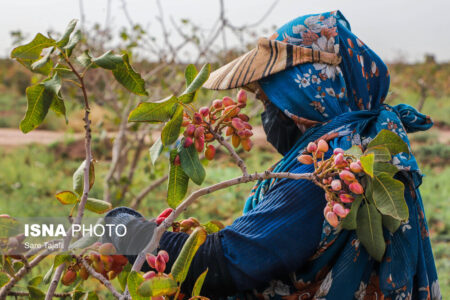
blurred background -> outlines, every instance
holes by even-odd
[[[2,1],[0,20],[0,212],[16,216],[67,216],[70,208],[60,205],[54,196],[57,191],[71,189],[72,174],[84,158],[83,128],[81,99],[77,90],[66,87],[64,91],[69,123],[51,112],[44,123],[36,130],[25,135],[17,128],[26,110],[25,88],[40,78],[9,58],[9,54],[15,46],[31,40],[38,31],[57,38],[71,19],[78,18],[85,38],[76,50],[79,54],[87,48],[96,56],[112,48],[117,54],[125,50],[131,54],[132,65],[145,77],[149,97],[133,96],[113,82],[107,73],[93,70],[88,73],[89,93],[92,108],[93,146],[96,170],[96,181],[90,196],[111,202],[115,206],[132,206],[148,217],[154,217],[165,207],[167,159],[159,160],[154,167],[149,158],[149,148],[159,135],[159,125],[126,123],[128,114],[140,101],[158,100],[184,89],[183,71],[187,63],[194,63],[199,67],[206,62],[213,63],[213,69],[254,47],[257,37],[271,35],[275,28],[300,15],[340,9],[349,21],[354,32],[389,64],[392,82],[387,104],[409,103],[432,117],[436,125],[431,130],[410,135],[413,150],[426,177],[421,188],[426,209],[443,295],[450,294],[450,110],[450,40],[447,33],[450,21],[446,14],[450,7],[449,1],[341,1],[337,1],[250,0],[244,1],[226,0],[87,0]],[[202,198],[185,215],[198,217],[202,223],[215,218],[228,225],[239,215],[252,184],[246,184]],[[246,109],[251,118],[250,123],[256,127],[254,139],[256,146],[249,154],[242,153],[251,171],[262,171],[281,158],[266,141],[259,117],[262,107],[254,100]],[[239,175],[240,171],[219,150],[219,159],[205,164],[207,169],[206,185]],[[236,90],[224,93],[201,91],[197,105],[231,94],[235,95]]]

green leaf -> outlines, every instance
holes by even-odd
[[[192,83],[196,76],[197,76],[198,72],[195,66],[196,65],[190,64],[186,67],[185,71],[186,87],[187,89],[191,83]]]
[[[201,225],[206,229],[207,234],[212,234],[217,232],[224,228],[224,226],[221,222],[213,220]]]
[[[93,198],[87,198],[86,204],[85,207],[87,209],[90,211],[100,214],[102,214],[112,209],[112,207],[111,203],[101,200]]]
[[[175,158],[178,154],[176,148],[170,152],[170,166],[168,186],[168,193],[167,200],[169,207],[176,208],[183,199],[186,194],[188,186],[189,178],[185,173],[180,165],[176,165],[173,163]]]
[[[58,116],[63,116],[65,119],[67,125],[68,123],[68,119],[66,115],[66,111],[65,104],[63,99],[56,95],[53,98],[52,105],[51,103],[50,109],[55,112]]]
[[[7,284],[9,281],[9,277],[6,273],[2,272],[0,272],[0,288]]]
[[[388,174],[392,177],[393,176],[399,171],[397,167],[391,163],[383,162],[375,162],[374,167],[374,174],[377,175],[383,172]]]
[[[55,255],[54,261],[53,264],[53,269],[57,268],[60,265],[64,263],[71,263],[75,260],[69,252],[62,252],[62,253]]]
[[[194,79],[191,78],[194,76],[194,71],[189,65],[185,72],[186,83],[190,82],[186,89],[180,97],[180,101],[184,103],[189,103],[193,102],[196,98],[197,94],[197,90],[201,88],[201,86],[205,83],[208,78],[210,74],[210,64],[205,64],[202,68],[198,74],[197,73]],[[195,71],[196,73],[196,68]]]
[[[161,153],[164,147],[162,143],[161,138],[157,138],[159,139],[153,144],[149,150],[151,161],[154,166],[157,159]]]
[[[29,59],[25,59],[17,58],[17,61],[29,70],[35,73],[37,73],[48,76],[51,72],[52,71],[53,63],[51,60],[48,60],[45,65],[41,66],[43,67],[33,69],[31,66],[37,60]]]
[[[176,107],[175,106],[178,100],[174,95],[170,97],[158,102],[143,102],[138,105],[135,109],[131,111],[128,120],[130,122],[154,122],[159,123],[168,121],[172,116]]]
[[[70,68],[66,65],[59,63],[52,69],[61,77],[70,77],[74,78],[75,76]]]
[[[365,154],[374,154],[374,161],[377,162],[386,162],[391,160],[391,155],[387,147],[381,146],[373,146],[375,147],[368,148],[365,152]]]
[[[408,207],[404,198],[404,186],[402,182],[393,178],[387,173],[381,173],[373,177],[373,199],[376,206],[379,211],[384,215],[388,215],[398,220],[407,220],[409,215]]]
[[[43,49],[55,46],[55,40],[46,37],[42,34],[38,33],[35,37],[30,43],[14,48],[11,53],[11,58],[30,59],[32,60],[39,59],[41,53]]]
[[[206,276],[208,272],[208,269],[207,269],[201,274],[200,274],[195,283],[192,292],[192,297],[199,296]]]
[[[61,37],[56,43],[57,46],[62,48],[63,47],[69,42],[70,37],[76,26],[78,21],[77,19],[74,19],[70,21],[66,29]]]
[[[144,280],[144,279],[141,274],[135,271],[131,271],[128,276],[127,282],[128,286],[129,293],[133,300],[146,300],[147,298],[142,296],[138,293],[138,289],[141,284]]]
[[[356,157],[358,160],[363,154],[363,153],[360,147],[361,146],[355,145],[354,144],[351,148],[345,151],[345,154],[352,155]]]
[[[73,175],[73,190],[80,196],[82,196],[83,191],[84,179],[84,175],[85,161],[83,161]],[[90,163],[89,180],[90,184],[89,189],[91,189],[95,181],[95,170],[93,162]]]
[[[82,38],[82,34],[80,30],[77,30],[70,38],[70,39],[68,43],[63,49],[66,50],[67,56],[71,56],[73,50]]]
[[[143,96],[149,96],[145,88],[145,82],[142,78],[139,73],[135,72],[129,62],[129,58],[127,54],[122,55],[122,63],[117,65],[115,69],[112,70],[114,76],[119,83],[132,93]]]
[[[382,219],[381,215],[377,210],[375,206],[369,203],[365,203],[358,209],[357,220],[357,226],[356,230],[357,236],[368,252],[374,259],[380,262],[382,259],[385,252],[386,244],[383,235],[382,223]]]
[[[92,56],[90,55],[88,50],[85,50],[81,55],[76,58],[76,61],[85,68],[90,66],[90,67],[94,68],[99,67],[92,62]]]
[[[88,292],[87,292],[84,297],[83,300],[98,300],[99,298],[96,292],[92,291]]]
[[[182,168],[185,173],[191,178],[193,182],[199,185],[204,181],[206,174],[204,168],[199,159],[198,154],[193,144],[187,148],[180,146],[179,148],[179,152],[181,163]]]
[[[210,64],[205,64],[197,75],[192,81],[183,93],[183,94],[187,94],[192,93],[196,91],[201,88],[204,83],[206,82],[209,77],[211,68]]]
[[[173,143],[178,139],[180,132],[181,126],[183,119],[183,106],[179,105],[177,105],[175,112],[172,117],[167,123],[164,127],[161,134],[161,138],[163,145],[167,146]]]
[[[49,284],[52,278],[53,273],[54,269],[54,265],[52,263],[52,265],[45,275],[44,275],[43,279],[43,283],[45,284]]]
[[[112,52],[111,50],[96,58],[92,58],[92,62],[94,63],[98,66],[105,69],[112,70],[116,69],[117,66],[123,63],[123,60],[121,56],[113,54],[113,50]]]
[[[389,230],[392,233],[396,232],[399,227],[400,227],[401,223],[401,221],[393,218],[390,216],[386,215],[382,215],[382,222],[383,226]]]
[[[365,173],[372,177],[373,177],[373,172],[374,158],[374,154],[372,153],[368,154],[366,154],[360,157],[360,159],[361,165]]]
[[[77,203],[78,201],[78,196],[74,193],[71,191],[63,191],[61,192],[60,192],[55,195],[58,201],[64,205],[73,204]]]
[[[52,103],[53,99],[53,93],[47,90],[43,84],[36,84],[38,85],[31,86],[26,89],[27,101],[28,102],[26,115],[20,124],[20,128],[23,133],[27,133],[31,131],[37,127],[42,123],[45,118]]]
[[[351,206],[351,209],[347,216],[343,219],[341,223],[343,228],[347,230],[352,230],[356,229],[357,225],[357,217],[358,211],[361,205],[362,200],[362,196],[358,194]]]
[[[139,286],[138,291],[139,294],[145,297],[154,297],[166,295],[171,295],[175,293],[178,287],[176,281],[169,277],[153,277],[152,279],[146,280]]]
[[[178,256],[171,269],[171,273],[176,281],[181,284],[185,279],[189,270],[192,260],[199,247],[205,242],[207,234],[205,230],[201,227],[197,227],[192,233],[187,240],[183,246]]]
[[[49,51],[42,57],[31,64],[31,69],[34,71],[42,69],[50,60],[50,57],[54,50],[54,48],[53,48]]]
[[[123,269],[122,272],[119,273],[117,277],[122,290],[126,290],[125,289],[127,285],[127,279],[132,267],[131,264],[127,263]]]
[[[28,280],[28,285],[34,286],[38,286],[43,280],[43,277],[40,275],[37,276],[33,278],[29,281]]]
[[[29,299],[34,300],[44,300],[45,298],[45,293],[39,289],[34,286],[29,286],[27,287],[29,294]]]
[[[395,133],[389,130],[383,129],[378,134],[367,146],[367,148],[370,148],[376,146],[382,146],[386,147],[390,151],[391,155],[394,155],[402,152],[407,153],[409,153],[409,149],[407,144]]]

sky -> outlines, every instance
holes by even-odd
[[[450,0],[316,0],[312,1],[292,0],[280,0],[263,22],[259,25],[259,29],[280,26],[292,19],[302,15],[339,9],[351,24],[353,32],[376,52],[386,61],[401,60],[409,62],[421,61],[426,53],[434,54],[438,61],[450,61],[450,19],[447,14],[450,10]],[[6,57],[12,49],[10,32],[19,29],[31,39],[33,34],[40,32],[46,33],[50,28],[61,32],[72,18],[80,18],[79,0],[0,0],[0,56]],[[204,29],[210,28],[218,17],[219,5],[218,0],[161,0],[167,22],[170,23],[170,18],[177,20],[184,18],[192,19]],[[237,26],[257,22],[275,0],[224,0],[226,13],[231,22]],[[111,12],[112,28],[117,31],[128,24],[122,9],[122,0],[83,0],[83,4],[87,25],[98,22],[105,24],[107,1],[111,3]],[[158,13],[156,0],[126,0],[129,15],[135,23],[140,23],[153,30],[157,24],[155,17]],[[159,34],[159,28],[154,33]]]

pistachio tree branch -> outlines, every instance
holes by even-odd
[[[248,173],[247,168],[245,163],[232,146],[228,141],[226,141],[224,137],[216,132],[210,126],[209,130],[214,136],[220,144],[226,148],[230,155],[235,161],[238,167],[242,170],[243,176],[244,177],[248,176]]]
[[[83,265],[91,276],[97,279],[101,282],[102,282],[105,287],[109,289],[114,296],[118,299],[122,298],[122,296],[114,287],[111,282],[111,281],[106,278],[101,274],[95,271],[86,261],[83,257],[79,257],[78,259]]]
[[[65,52],[60,49],[60,51],[64,59],[80,83],[83,96],[85,115],[84,113],[85,131],[85,152],[84,175],[83,190],[81,199],[78,205],[78,209],[76,217],[73,224],[77,225],[80,224],[84,215],[85,206],[87,201],[90,185],[89,171],[92,158],[91,145],[91,132],[89,115],[90,113],[90,108],[86,88],[84,81],[84,77],[75,69],[70,60],[66,55]],[[65,263],[58,266],[53,277],[46,294],[45,300],[51,300],[61,277],[63,271],[65,267]],[[69,228],[64,239],[64,251],[67,251],[72,237],[72,233],[71,228]]]

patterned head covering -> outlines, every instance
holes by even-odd
[[[392,130],[409,145],[407,132],[426,130],[432,126],[431,119],[408,105],[403,104],[392,107],[383,103],[389,88],[389,74],[386,66],[377,55],[352,33],[348,22],[339,11],[302,16],[284,25],[272,36],[265,60],[258,48],[214,72],[206,84],[207,88],[222,89],[247,85],[256,79],[271,102],[297,123],[299,127],[308,128],[303,135],[286,155],[271,169],[275,172],[288,172],[298,166],[297,156],[303,152],[309,142],[324,138],[329,141],[331,146],[347,149],[354,145],[366,145],[383,129]],[[303,271],[297,274],[297,280],[303,284],[317,282],[320,286],[316,294],[312,294],[318,299],[364,299],[371,282],[375,282],[378,290],[377,295],[390,299],[441,299],[422,200],[418,188],[422,177],[414,156],[400,153],[393,157],[393,163],[400,169],[406,170],[413,180],[408,189],[414,196],[404,193],[409,209],[409,220],[394,233],[385,232],[386,252],[382,262],[376,264],[359,245],[355,232],[332,227],[324,220],[320,250],[312,258]],[[264,195],[278,183],[276,179],[258,181],[246,202],[244,213],[248,212],[264,201]],[[303,56],[298,64],[287,64],[291,46]],[[318,58],[319,52],[323,59],[325,52],[342,61],[338,64]],[[288,299],[286,294],[274,292],[270,299]]]

